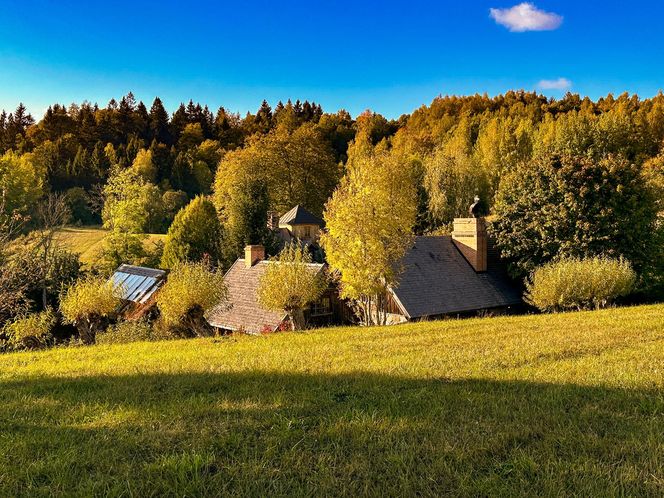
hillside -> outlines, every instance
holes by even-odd
[[[72,251],[80,254],[80,260],[84,265],[89,264],[95,261],[103,247],[103,239],[106,235],[107,231],[99,227],[83,226],[85,227],[76,227],[72,226],[59,230],[56,236],[56,240]],[[165,240],[165,235],[161,234],[150,234],[145,242],[146,248],[151,248],[151,244],[159,240]]]
[[[664,489],[664,304],[593,312],[422,323],[386,328],[340,328],[257,337],[237,337],[62,349],[0,356],[0,495],[108,495],[117,496],[188,495],[372,495],[376,496],[493,495],[662,495]]]

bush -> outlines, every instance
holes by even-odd
[[[79,280],[66,291],[60,301],[60,308],[65,322],[77,326],[81,341],[85,344],[91,344],[95,342],[97,332],[101,330],[107,318],[114,314],[120,303],[121,289],[116,288],[113,283],[102,278],[94,277],[89,277]]]
[[[602,255],[615,258],[626,257],[640,274],[651,271],[658,245],[653,237],[656,225],[656,205],[651,190],[643,179],[638,167],[619,157],[609,157],[597,161],[584,157],[551,157],[538,158],[513,168],[502,178],[494,207],[495,220],[491,227],[502,256],[509,262],[513,276],[524,277],[540,266],[554,260],[559,256],[584,258]]]
[[[206,312],[226,299],[226,289],[221,273],[210,269],[201,263],[183,263],[176,266],[169,275],[167,282],[157,295],[156,299],[163,324],[171,333],[177,336],[186,337],[209,335],[211,330],[204,317]]]
[[[114,344],[127,343],[141,341],[149,341],[162,340],[168,338],[158,327],[152,327],[151,324],[144,320],[137,321],[122,321],[108,328],[105,331],[98,333],[96,343],[99,344]]]
[[[633,289],[636,279],[636,275],[629,262],[622,259],[618,260],[604,257],[595,257],[586,259],[569,258],[549,263],[535,270],[531,275],[526,284],[526,301],[543,311],[579,310],[605,307],[619,297],[628,295]]]
[[[274,264],[269,265],[261,277],[258,292],[258,300],[263,308],[276,311],[285,311],[294,330],[306,327],[303,310],[320,297],[327,287],[327,283],[324,277],[317,268],[311,269],[312,258],[308,250],[295,242],[286,246],[279,255],[271,260]]]
[[[32,349],[39,349],[48,346],[52,341],[52,336],[51,332],[56,322],[56,314],[50,309],[42,312],[25,315],[17,318],[13,321],[6,324],[2,330],[3,334],[6,338],[6,347],[11,350]]]

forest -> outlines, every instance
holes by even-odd
[[[569,93],[559,100],[524,91],[510,91],[503,95],[441,96],[399,119],[389,119],[368,110],[353,118],[347,111],[326,112],[316,102],[279,102],[272,108],[265,100],[257,111],[243,116],[220,107],[214,114],[206,105],[189,101],[170,113],[156,97],[149,108],[130,93],[101,107],[87,102],[66,106],[54,103],[37,122],[23,105],[0,115],[0,261],[0,288],[10,296],[0,304],[0,322],[55,305],[61,288],[77,278],[82,270],[75,254],[53,243],[55,230],[67,224],[102,225],[107,231],[104,248],[90,273],[106,275],[122,262],[172,268],[182,261],[205,261],[217,269],[227,268],[249,242],[275,247],[266,223],[269,212],[281,214],[298,204],[323,217],[330,227],[329,246],[342,229],[352,231],[353,220],[364,219],[375,234],[392,224],[375,243],[386,248],[392,239],[420,234],[449,234],[452,218],[466,215],[475,194],[479,196],[500,250],[515,278],[526,278],[536,267],[560,257],[608,256],[628,260],[638,274],[640,296],[649,301],[661,295],[664,270],[664,94],[648,98],[625,94],[593,100]],[[167,233],[166,243],[145,246],[147,233]],[[375,186],[366,203],[358,202],[358,187]]]

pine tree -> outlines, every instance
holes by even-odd
[[[220,253],[222,233],[214,205],[206,197],[198,196],[177,214],[168,231],[161,264],[165,268],[173,268],[180,263],[200,261],[204,258],[210,258],[214,263],[220,259]]]
[[[271,129],[272,123],[272,117],[273,117],[271,108],[265,99],[263,101],[254,119],[255,124],[259,132],[263,133],[267,133]]]
[[[178,140],[181,133],[189,122],[187,110],[182,102],[173,115],[170,124],[170,134],[172,142],[176,142]]]
[[[171,145],[171,136],[169,130],[169,121],[168,114],[160,98],[156,97],[154,100],[149,113],[149,126],[151,139],[167,145]]]
[[[269,250],[273,249],[274,243],[267,225],[268,214],[270,202],[266,182],[260,179],[249,179],[237,185],[225,213],[227,221],[225,225],[227,236],[224,259],[227,264],[231,263],[241,254],[244,247],[251,244],[262,244]]]

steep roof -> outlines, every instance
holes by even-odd
[[[297,205],[282,216],[279,220],[279,224],[295,225],[302,224],[313,224],[321,226],[324,224],[323,220],[311,213],[301,206]]]
[[[146,303],[159,288],[165,283],[166,275],[166,271],[162,270],[143,267],[125,264],[120,265],[111,278],[114,286],[122,288],[122,299],[136,303],[142,304]]]
[[[450,236],[421,236],[416,238],[414,246],[409,250],[401,262],[403,269],[398,286],[391,290],[407,318],[415,318],[465,312],[522,304],[521,293],[509,279],[490,250],[488,272],[476,273],[453,243]]]
[[[258,303],[258,290],[261,276],[265,273],[268,265],[278,263],[267,261],[261,261],[248,268],[245,264],[245,260],[241,258],[236,261],[225,275],[224,280],[228,290],[228,303],[222,303],[211,311],[207,319],[210,324],[216,327],[232,330],[243,330],[248,333],[259,333],[264,329],[275,330],[286,317],[286,313],[266,310]],[[319,271],[323,268],[323,264],[311,264],[311,266]]]

